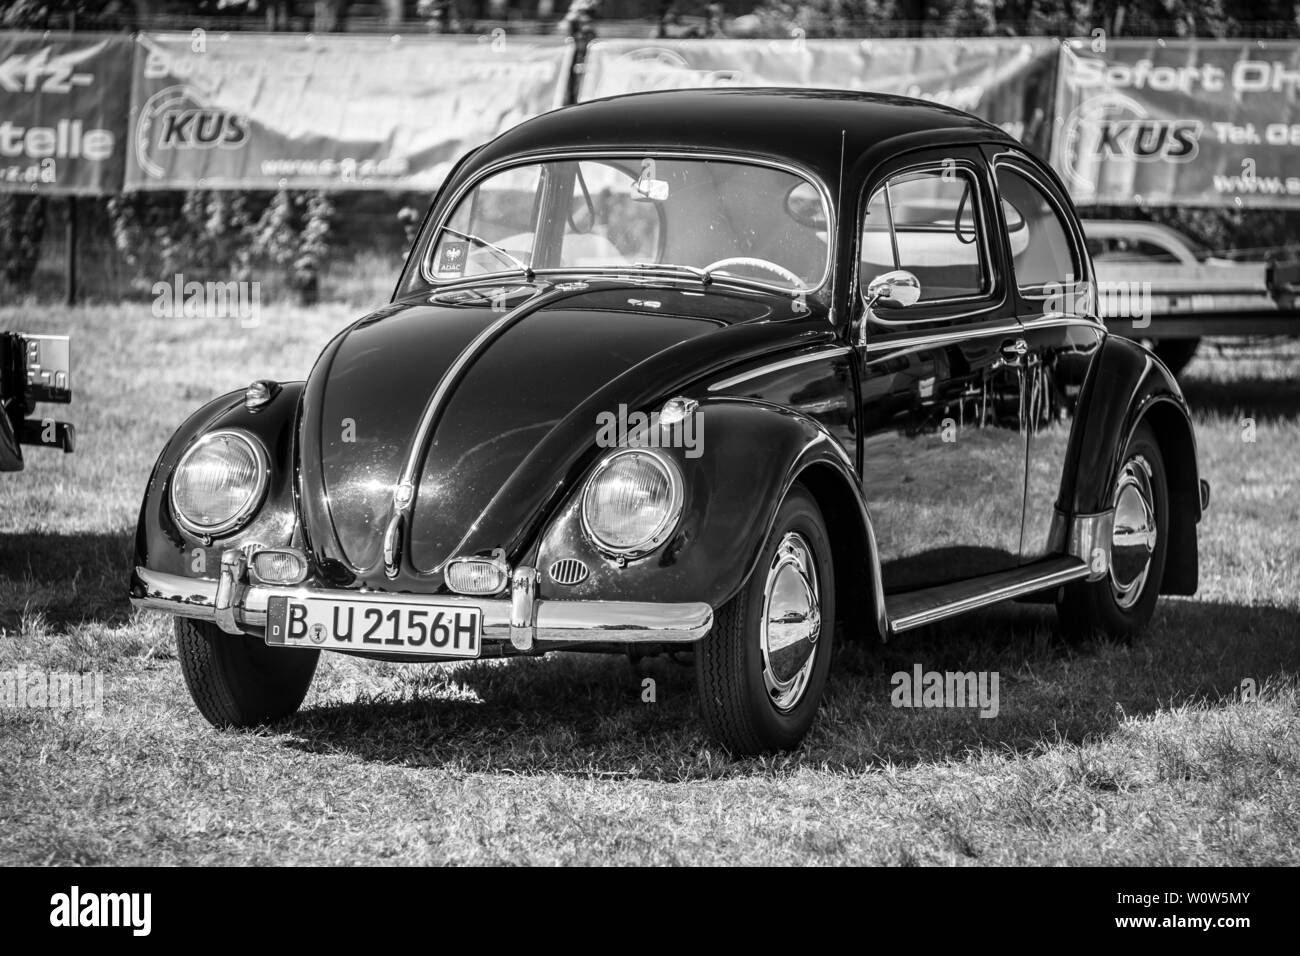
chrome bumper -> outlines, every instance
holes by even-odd
[[[705,636],[713,624],[712,608],[706,603],[665,603],[539,600],[536,596],[536,571],[518,567],[512,576],[509,598],[478,598],[456,595],[426,595],[371,592],[378,598],[401,600],[416,605],[479,607],[482,616],[484,641],[509,641],[517,650],[531,650],[535,643],[575,644],[691,643]],[[219,580],[197,579],[136,567],[132,576],[131,601],[135,606],[215,623],[228,633],[237,634],[266,627],[268,601],[272,597],[355,597],[368,592],[334,591],[308,587],[273,587],[245,583],[244,567],[238,552],[226,552]]]

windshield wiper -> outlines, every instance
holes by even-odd
[[[698,267],[669,263],[652,263],[638,262],[633,264],[635,268],[645,270],[658,270],[685,273],[698,279],[706,286],[712,282],[712,276],[707,270]]]
[[[478,245],[498,255],[522,271],[526,279],[531,281],[535,276],[534,270],[507,250],[478,236],[460,231],[444,225],[441,230],[462,239]]]

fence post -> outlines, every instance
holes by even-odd
[[[76,304],[78,295],[77,282],[77,196],[69,194],[65,231],[65,300],[68,307]]]

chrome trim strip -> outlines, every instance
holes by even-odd
[[[392,512],[385,538],[385,572],[390,579],[397,576],[401,559],[401,542],[392,539],[393,548],[389,547],[390,539],[400,532],[399,521],[407,526],[414,506],[416,481],[424,457],[423,452],[441,415],[448,398],[464,370],[474,361],[508,328],[537,309],[541,303],[566,297],[569,293],[561,293],[548,297],[546,291],[539,291],[486,327],[462,350],[441,377],[437,386],[425,406],[412,438],[407,457],[394,492]]]
[[[464,369],[485,350],[492,341],[511,324],[530,313],[544,293],[532,295],[518,306],[484,328],[461,352],[440,378],[438,385],[427,403],[416,429],[412,447],[398,482],[398,488],[405,484],[414,487],[422,457],[421,452],[424,442],[440,414],[446,399]],[[402,506],[402,510],[408,509],[415,498],[412,494]]]
[[[534,643],[574,643],[605,644],[662,643],[689,644],[704,638],[713,625],[713,609],[706,603],[675,603],[543,600],[532,601]],[[363,598],[369,595],[385,600],[397,599],[417,605],[478,607],[482,615],[484,639],[502,642],[511,641],[514,601],[502,599],[479,600],[455,595],[425,595],[359,591],[334,591],[311,587],[283,588],[245,587],[239,600],[223,608],[241,627],[233,633],[244,633],[243,628],[264,629],[270,596]],[[218,580],[192,578],[136,567],[133,575],[131,601],[135,607],[213,622],[217,621]]]
[[[1067,583],[1088,576],[1090,570],[1086,564],[1080,563],[1066,568],[1062,568],[1011,584],[1004,585],[979,594],[961,598],[912,614],[890,619],[890,631],[895,634],[986,606]]]
[[[1024,328],[1019,322],[1013,321],[1007,324],[989,327],[967,326],[931,333],[883,340],[869,338],[864,348],[867,353],[908,351],[938,345],[942,345],[1000,334],[1020,334]]]
[[[837,212],[830,192],[821,178],[798,164],[742,153],[698,152],[678,149],[625,149],[601,150],[584,147],[577,149],[540,152],[504,159],[488,167],[461,185],[445,204],[446,214],[428,233],[430,240],[437,236],[455,213],[466,193],[495,174],[510,168],[557,161],[593,160],[654,157],[668,159],[728,162],[760,166],[790,173],[810,183],[818,190],[827,212],[827,236],[836,237]],[[430,265],[436,244],[432,243],[420,260],[419,275],[433,289],[437,290],[464,280],[438,280],[433,277]],[[581,273],[598,277],[618,277],[619,270],[599,271],[599,267],[587,267],[590,271],[584,271],[584,267],[565,267],[557,269],[533,269],[533,275]],[[824,268],[816,284],[806,289],[796,290],[808,295],[820,291],[834,276],[832,249],[828,248]],[[484,273],[480,278],[489,281],[525,274],[515,271]],[[787,293],[791,290],[752,280],[754,285]]]
[[[1078,326],[1094,329],[1104,329],[1104,324],[1097,319],[1085,316],[1077,316],[1054,312],[1037,317],[1021,320],[1021,324],[1025,330]]]
[[[825,358],[829,359],[853,352],[852,346],[833,346],[805,355],[774,362],[757,368],[716,382],[708,386],[707,390],[711,392],[731,387],[742,382],[761,376]]]

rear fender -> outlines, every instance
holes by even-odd
[[[1164,459],[1170,494],[1170,542],[1161,593],[1194,594],[1197,588],[1198,566],[1196,526],[1202,515],[1200,484],[1195,436],[1189,409],[1174,376],[1150,351],[1124,337],[1108,336],[1084,385],[1065,467],[1059,510],[1068,515],[1094,515],[1109,509],[1121,462],[1120,457],[1140,422],[1151,423]]]

